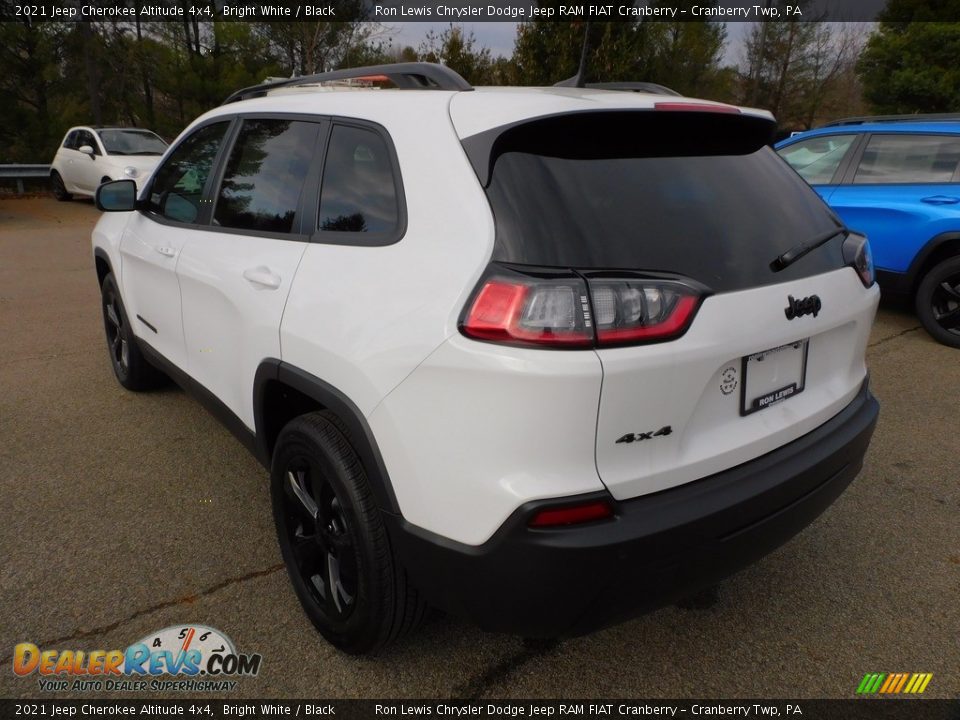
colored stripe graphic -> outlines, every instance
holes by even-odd
[[[867,673],[863,677],[856,690],[856,694],[873,694],[877,693],[884,694],[922,694],[932,679],[932,673]]]

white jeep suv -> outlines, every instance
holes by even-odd
[[[847,230],[811,189],[768,146],[775,125],[768,112],[670,96],[586,88],[472,88],[454,72],[431,64],[402,64],[326,74],[242,91],[186,128],[140,193],[125,179],[100,186],[97,206],[106,211],[92,237],[110,358],[122,386],[146,390],[168,375],[202,399],[270,471],[276,531],[293,586],[309,618],[330,642],[348,652],[372,652],[415,626],[431,605],[495,630],[543,638],[583,633],[669,602],[715,582],[787,541],[828,507],[859,471],[878,415],[863,356],[879,298],[866,239]],[[322,93],[319,83],[354,81]]]

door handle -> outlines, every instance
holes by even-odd
[[[952,196],[940,195],[936,195],[922,198],[922,202],[934,205],[941,205],[956,204],[960,202],[960,198]]]
[[[153,247],[158,253],[167,257],[174,257],[176,254],[176,249],[164,246],[159,247]]]
[[[270,289],[278,289],[281,283],[281,277],[273,272],[268,267],[262,266],[244,270],[243,275],[244,279],[253,284]]]

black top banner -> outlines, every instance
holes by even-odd
[[[413,0],[361,0],[360,6],[355,0],[97,0],[50,0],[35,2],[12,0],[0,0],[0,20],[27,22],[98,21],[256,21],[301,22],[366,20],[376,22],[511,22],[534,21],[567,22],[672,22],[695,21],[740,22],[792,21],[809,22],[854,22],[873,21],[886,5],[886,0],[623,0],[603,4],[598,0],[591,3],[561,2],[554,0],[451,0],[444,2]]]

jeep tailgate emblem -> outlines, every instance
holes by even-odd
[[[788,321],[800,317],[807,314],[812,314],[815,318],[821,309],[822,305],[819,296],[815,294],[797,301],[792,295],[788,295],[788,306],[784,311]]]

